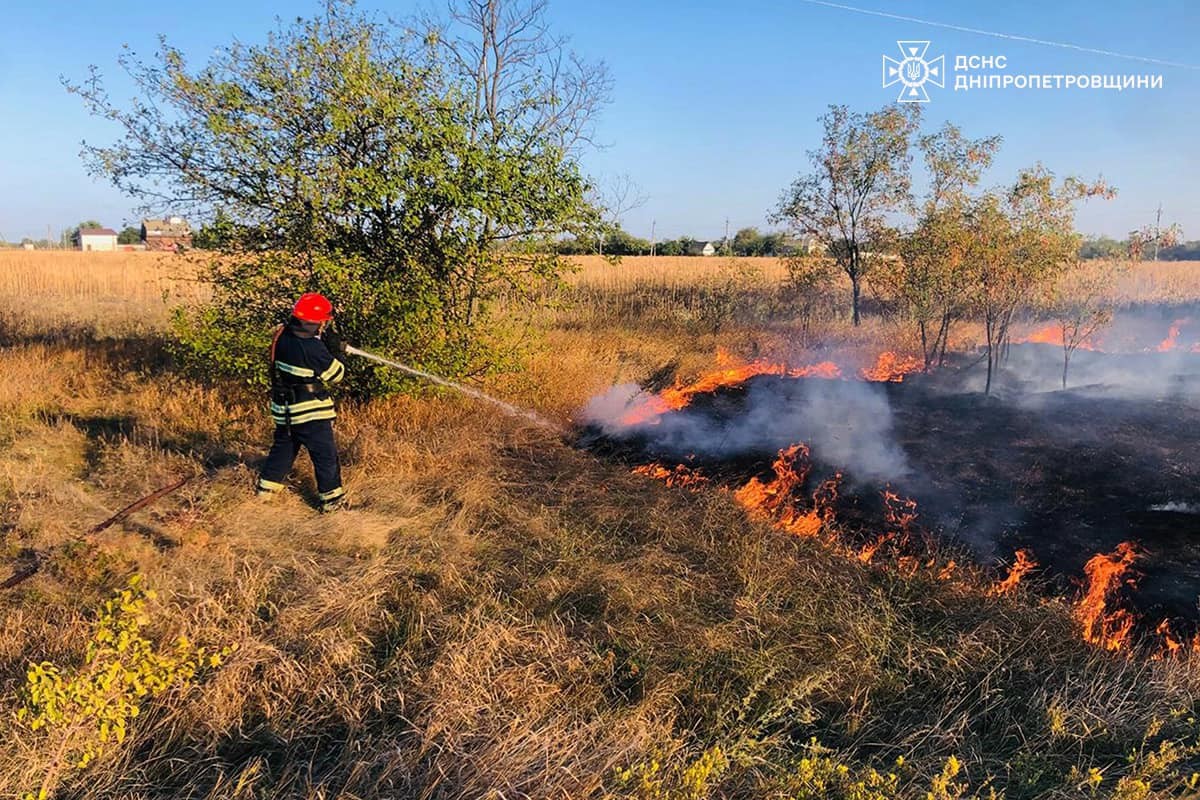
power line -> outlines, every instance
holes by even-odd
[[[1085,46],[975,28],[896,14],[872,9],[868,9],[821,0],[801,0],[801,2],[868,15],[886,18],[957,31],[1072,50],[1158,65],[1193,70],[1200,70],[1200,65],[1179,62]]]

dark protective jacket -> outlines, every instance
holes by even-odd
[[[276,425],[296,425],[318,420],[333,419],[336,415],[333,400],[324,386],[341,381],[346,371],[343,363],[335,358],[318,336],[319,325],[291,318],[277,336],[272,346],[271,357],[272,386],[270,413]]]

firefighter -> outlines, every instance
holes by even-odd
[[[333,315],[330,301],[318,293],[305,293],[295,303],[289,321],[277,330],[270,349],[271,393],[270,412],[275,424],[274,439],[256,486],[259,497],[271,497],[284,488],[283,482],[290,472],[301,447],[307,450],[313,463],[321,512],[329,512],[345,505],[346,494],[341,481],[339,461],[331,424],[337,413],[325,385],[342,381],[346,366],[336,357],[345,353],[345,347],[330,326]]]

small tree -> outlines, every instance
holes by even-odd
[[[1112,288],[1122,266],[1113,261],[1085,262],[1078,260],[1073,263],[1055,280],[1047,284],[1040,304],[1044,310],[1058,325],[1063,353],[1062,389],[1066,390],[1071,357],[1079,347],[1089,342],[1095,334],[1111,322],[1115,303]]]
[[[238,237],[239,229],[237,225],[225,210],[218,207],[212,220],[201,225],[192,238],[192,247],[201,250],[220,250],[227,249],[234,245]]]
[[[819,257],[808,257],[793,255],[784,260],[787,276],[780,289],[780,295],[785,307],[794,317],[798,325],[801,345],[807,346],[815,330],[819,330],[818,323],[830,312],[837,268],[830,259]]]
[[[851,282],[853,323],[859,325],[861,285],[875,261],[864,251],[866,246],[878,248],[881,242],[890,238],[889,214],[908,204],[910,180],[910,144],[920,118],[916,105],[893,105],[868,115],[849,111],[846,106],[833,106],[821,120],[824,130],[821,147],[810,152],[811,172],[798,178],[783,194],[771,220],[789,226],[795,233],[815,239],[832,257]]]
[[[1182,238],[1182,229],[1176,222],[1164,228],[1157,225],[1147,225],[1140,229],[1130,232],[1128,240],[1128,254],[1131,259],[1140,261],[1148,254],[1157,261],[1160,254],[1160,250],[1176,246]]]
[[[970,200],[969,191],[977,185],[983,170],[989,167],[1000,143],[999,136],[973,140],[964,137],[959,128],[947,123],[937,133],[921,137],[918,142],[928,172],[930,188],[914,230],[901,237],[900,248],[902,259],[884,266],[880,279],[901,306],[906,316],[916,324],[922,347],[924,366],[927,371],[935,362],[943,363],[952,324],[965,313],[967,305],[967,277],[964,265],[968,244],[966,215]]]
[[[685,254],[685,249],[681,244],[680,240],[667,240],[660,243],[657,247],[658,254],[664,256],[677,256]]]
[[[1056,280],[1076,261],[1081,238],[1074,230],[1075,203],[1091,196],[1111,197],[1116,193],[1101,181],[1086,183],[1072,177],[1056,182],[1052,173],[1039,165],[1020,173],[1014,185],[1002,195],[994,192],[987,193],[974,204],[967,217],[968,240],[966,266],[969,272],[970,300],[984,323],[987,351],[987,376],[984,393],[989,393],[1001,357],[1007,346],[1011,323],[1017,310],[1033,300],[1037,291]]]
[[[130,226],[126,226],[118,235],[117,240],[118,244],[126,245],[130,245],[139,243],[141,239],[140,229]]]
[[[608,233],[607,237],[608,247],[606,255],[615,257],[629,255],[633,256],[647,254],[651,248],[648,240],[636,237],[617,226]]]
[[[642,190],[638,183],[626,172],[610,179],[606,187],[592,202],[601,210],[603,224],[599,228],[597,234],[597,253],[604,256],[606,238],[622,236],[631,237],[621,229],[621,221],[627,213],[643,206],[648,201],[648,197]],[[631,252],[616,252],[610,245],[611,255],[627,255]],[[617,250],[624,246],[618,242]]]
[[[1128,255],[1129,249],[1127,244],[1104,235],[1085,237],[1080,248],[1080,258],[1087,260],[1096,259],[1121,259]]]
[[[735,256],[756,256],[763,255],[766,244],[766,238],[754,227],[748,227],[737,230],[732,240],[732,251]]]

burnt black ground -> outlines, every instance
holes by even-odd
[[[1153,506],[1172,502],[1200,504],[1200,410],[1176,401],[1110,397],[1058,392],[1014,402],[972,394],[948,395],[929,391],[917,383],[889,386],[898,440],[918,472],[901,486],[916,498],[925,522],[943,535],[962,540],[985,559],[1005,556],[1018,547],[1028,547],[1053,575],[1081,577],[1086,559],[1130,539],[1146,550],[1137,567],[1142,574],[1133,600],[1148,616],[1197,616],[1196,599],[1200,591],[1200,515],[1150,510]]]
[[[892,436],[906,457],[910,470],[887,484],[918,502],[919,524],[942,539],[966,544],[985,565],[1009,558],[1017,547],[1029,547],[1041,564],[1051,592],[1073,592],[1089,557],[1131,539],[1145,552],[1137,564],[1137,586],[1128,590],[1129,605],[1155,621],[1165,616],[1200,622],[1200,514],[1152,510],[1152,506],[1170,503],[1200,505],[1200,394],[1196,390],[1200,356],[1149,353],[1120,356],[1079,352],[1071,375],[1088,384],[1068,391],[1043,391],[1060,379],[1061,349],[1053,346],[1014,346],[1008,368],[990,397],[972,390],[980,381],[980,365],[963,364],[902,382],[875,385],[886,394],[892,417]],[[703,450],[690,458],[681,454],[676,440],[666,449],[656,443],[654,425],[613,437],[585,430],[580,443],[632,464],[656,460],[690,463],[717,479],[737,486],[754,474],[770,476],[770,464],[782,440],[726,456]],[[737,426],[750,397],[781,396],[785,404],[809,391],[814,380],[759,376],[741,385],[696,398],[676,416],[701,418],[706,429]],[[880,480],[861,481],[848,473],[838,517],[866,538],[881,529]],[[814,447],[815,467],[808,486],[844,465],[830,463]]]

